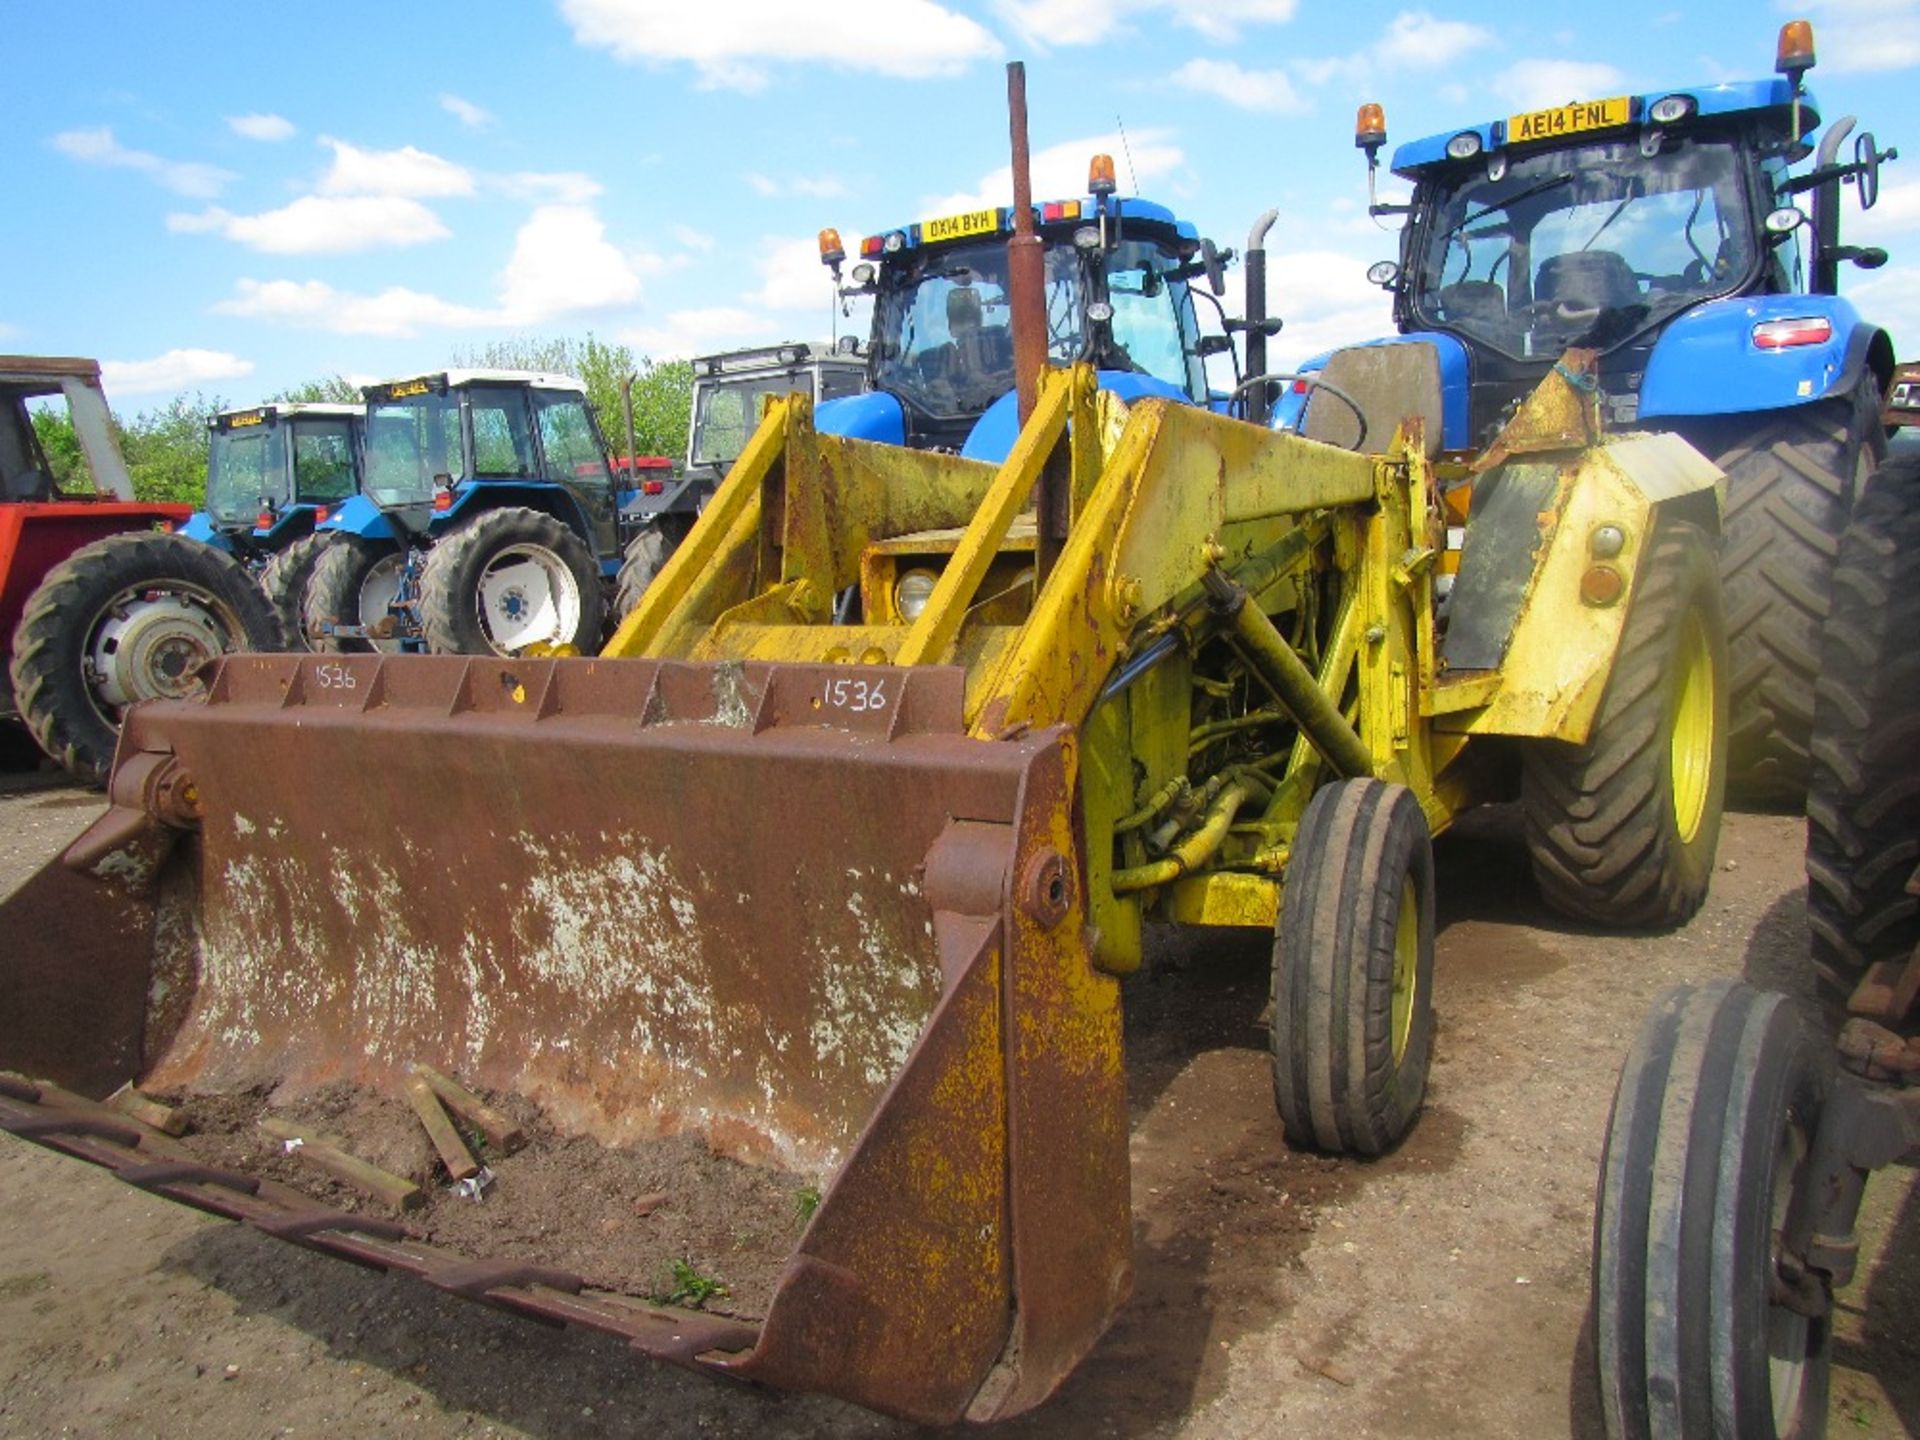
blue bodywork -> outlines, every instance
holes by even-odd
[[[1629,97],[1631,127],[1642,124],[1651,105],[1668,96],[1688,96],[1695,101],[1698,118],[1775,110],[1779,111],[1779,128],[1784,134],[1792,98],[1791,86],[1784,77],[1769,80],[1665,89]],[[1462,163],[1447,157],[1446,146],[1460,134],[1473,133],[1479,136],[1483,153],[1506,146],[1508,119],[1504,118],[1431,135],[1399,146],[1391,159],[1393,174],[1416,182],[1424,167]],[[1819,119],[1817,102],[1809,91],[1801,92],[1802,129],[1816,127]],[[1536,143],[1549,146],[1568,136]]]
[[[1198,231],[1191,223],[1178,220],[1172,211],[1156,203],[1132,197],[1107,197],[1105,203],[1108,217],[1164,225],[1186,240],[1199,241]],[[894,229],[878,232],[863,243],[860,258],[877,260],[884,254],[922,247],[925,221]],[[1082,222],[1091,223],[1097,220],[1101,204],[1100,198],[1089,195],[1080,199],[1035,203],[1036,217],[1048,224]],[[998,207],[995,231],[980,231],[963,238],[974,238],[988,233],[1011,234],[1013,227],[1013,207]],[[1049,220],[1043,218],[1048,208],[1077,205],[1077,211]],[[893,252],[884,251],[885,243],[898,236]]]
[[[212,546],[244,560],[264,561],[267,556],[311,532],[315,527],[314,518],[320,507],[312,504],[294,504],[275,511],[273,524],[268,527],[253,526],[220,528],[207,511],[195,511],[176,533]]]
[[[821,433],[894,445],[905,445],[905,416],[900,400],[883,390],[821,402],[815,409],[815,427]]]
[[[1009,392],[998,399],[980,416],[961,450],[962,457],[1000,465],[1005,461],[1019,433],[1017,393]],[[1101,370],[1097,372],[1099,387],[1130,403],[1144,397],[1166,398],[1184,404],[1193,404],[1191,397],[1182,389],[1152,376],[1130,371]]]
[[[442,511],[427,504],[413,504],[384,509],[362,493],[341,502],[317,528],[324,531],[339,531],[362,538],[404,545],[417,538],[432,542],[474,513],[512,506],[523,507],[550,514],[581,536],[591,536],[592,530],[573,495],[562,486],[520,479],[462,481],[454,487],[450,506]],[[620,555],[597,557],[603,574],[618,573]]]
[[[1876,328],[1864,323],[1851,303],[1835,295],[1766,295],[1730,298],[1701,305],[1679,315],[1661,335],[1649,359],[1642,382],[1638,412],[1641,419],[1775,410],[1851,393],[1864,370]],[[1769,350],[1754,345],[1753,329],[1769,320],[1826,317],[1833,332],[1826,342]]]

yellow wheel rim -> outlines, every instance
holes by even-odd
[[[1418,983],[1419,941],[1419,918],[1414,887],[1410,880],[1402,890],[1394,944],[1394,964],[1391,999],[1392,1053],[1396,1065],[1403,1059],[1411,1032]]]
[[[1680,841],[1689,845],[1696,839],[1706,814],[1715,740],[1714,677],[1711,650],[1698,619],[1688,618],[1679,655],[1682,675],[1670,736],[1670,767],[1673,810]]]

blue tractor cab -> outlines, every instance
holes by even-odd
[[[1807,143],[1821,117],[1802,80],[1814,61],[1811,27],[1799,20],[1782,29],[1777,78],[1604,97],[1483,122],[1400,146],[1391,169],[1415,187],[1407,205],[1373,204],[1373,213],[1405,215],[1398,261],[1378,264],[1368,274],[1391,292],[1399,336],[1375,343],[1431,346],[1443,383],[1444,448],[1468,452],[1484,445],[1569,348],[1595,350],[1605,415],[1612,426],[1678,431],[1728,474],[1722,563],[1732,664],[1732,774],[1751,789],[1791,795],[1804,785],[1817,639],[1835,542],[1884,447],[1880,408],[1895,365],[1890,337],[1837,294],[1840,265],[1883,265],[1886,252],[1841,244],[1840,199],[1847,186],[1870,208],[1885,153],[1865,134],[1841,157],[1853,118],[1829,126],[1816,151]],[[1374,170],[1386,131],[1379,106],[1362,106],[1356,140]],[[1325,396],[1283,396],[1280,414],[1339,408]]]
[[[1018,432],[1008,280],[1008,239],[1014,227],[1011,207],[990,207],[902,226],[864,238],[843,296],[870,296],[875,304],[868,354],[868,393],[823,403],[815,413],[820,431],[918,448],[944,449],[995,463],[1003,461]],[[1221,294],[1223,258],[1189,224],[1154,202],[1114,195],[1111,158],[1094,157],[1088,196],[1034,205],[1044,257],[1048,363],[1094,362],[1103,387],[1125,398],[1154,394],[1204,406],[1210,399],[1203,358],[1215,347],[1203,346],[1190,281],[1204,275]],[[836,231],[821,232],[821,256],[838,278],[845,257]]]
[[[361,493],[332,511],[317,530],[326,545],[306,595],[304,631],[319,648],[424,649],[437,652],[517,654],[534,649],[596,649],[605,611],[605,589],[621,558],[617,502],[606,449],[578,379],[538,372],[458,369],[365,387],[365,481]]]
[[[319,548],[312,539],[317,523],[359,490],[361,411],[357,406],[331,403],[275,402],[219,413],[210,418],[205,508],[189,517],[179,533],[221,549],[241,561],[264,589],[291,643],[299,636],[303,598]]]

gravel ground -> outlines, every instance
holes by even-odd
[[[1712,897],[1686,930],[1659,938],[1614,938],[1569,927],[1538,905],[1509,816],[1493,812],[1440,844],[1439,1041],[1428,1109],[1407,1145],[1371,1165],[1288,1152],[1271,1106],[1261,1028],[1266,947],[1242,936],[1161,936],[1153,968],[1128,990],[1138,1276],[1135,1298],[1097,1352],[1048,1407],[1004,1429],[1019,1436],[1593,1436],[1599,1433],[1586,1314],[1592,1191],[1615,1070],[1648,1003],[1668,983],[1734,974],[1798,988],[1805,943],[1797,819],[1731,815]],[[140,1194],[81,1164],[0,1136],[0,1437],[503,1436],[903,1436],[906,1428],[833,1402],[733,1388],[638,1361],[598,1337],[545,1330],[399,1280],[360,1271]],[[1920,1376],[1907,1322],[1920,1302],[1920,1217],[1905,1170],[1879,1175],[1868,1192],[1867,1264],[1841,1303],[1833,1433],[1867,1436],[1920,1434]],[[12,889],[96,811],[97,797],[73,789],[0,784],[0,889]]]

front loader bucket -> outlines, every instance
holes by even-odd
[[[1076,739],[1061,728],[993,742],[966,736],[959,667],[861,667],[865,689],[851,693],[846,666],[645,660],[239,656],[221,661],[205,703],[149,704],[129,717],[106,816],[6,905],[0,969],[0,1070],[0,1126],[111,1168],[161,1194],[505,1306],[620,1333],[651,1354],[933,1422],[1012,1415],[1044,1399],[1104,1329],[1130,1281],[1125,1098],[1117,985],[1090,965],[1075,805]],[[761,1314],[722,1318],[613,1293],[593,1275],[425,1244],[401,1224],[330,1210],[290,1187],[195,1162],[191,1150],[82,1100],[128,1081],[162,1097],[301,1096],[341,1085],[393,1093],[417,1063],[533,1104],[554,1132],[620,1148],[695,1133],[721,1153],[798,1173],[824,1192]]]

